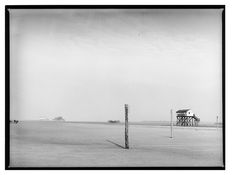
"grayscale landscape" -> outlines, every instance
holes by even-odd
[[[191,166],[195,167],[208,166],[222,166],[222,129],[214,127],[174,127],[174,138],[170,138],[170,127],[140,123],[129,125],[129,131],[130,149],[124,149],[124,125],[118,124],[100,123],[82,122],[66,122],[44,121],[23,121],[16,124],[11,124],[10,139],[10,166],[13,167],[122,167],[142,167],[181,166]]]
[[[222,39],[222,8],[194,9],[81,9],[22,9],[9,9],[10,77],[10,115],[9,119],[10,131],[10,167],[207,167],[222,167],[224,159],[222,124],[224,125],[222,77],[223,73]]]

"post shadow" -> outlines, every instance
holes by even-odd
[[[112,141],[108,140],[106,140],[106,141],[111,143],[121,148],[125,149],[125,147],[123,147],[123,146],[116,143]]]

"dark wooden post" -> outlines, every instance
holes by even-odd
[[[128,130],[128,106],[129,105],[125,104],[125,149],[129,149],[129,145]]]

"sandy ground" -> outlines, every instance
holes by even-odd
[[[101,166],[108,167],[126,167],[149,166],[153,167],[170,166],[222,166],[222,130],[219,128],[188,128],[174,127],[174,138],[170,138],[170,128],[166,126],[130,125],[129,131],[130,149],[123,149],[124,143],[124,125],[106,124],[73,123],[59,122],[45,122],[41,121],[35,122],[26,122],[28,121],[10,125],[10,166],[14,167],[97,167]]]

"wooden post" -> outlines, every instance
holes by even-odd
[[[218,128],[218,117],[217,115],[216,122],[216,128]]]
[[[129,140],[128,135],[128,106],[129,105],[125,104],[125,149],[129,149],[129,141],[128,138]]]
[[[173,111],[172,108],[170,114],[171,112],[171,138],[173,138]]]

